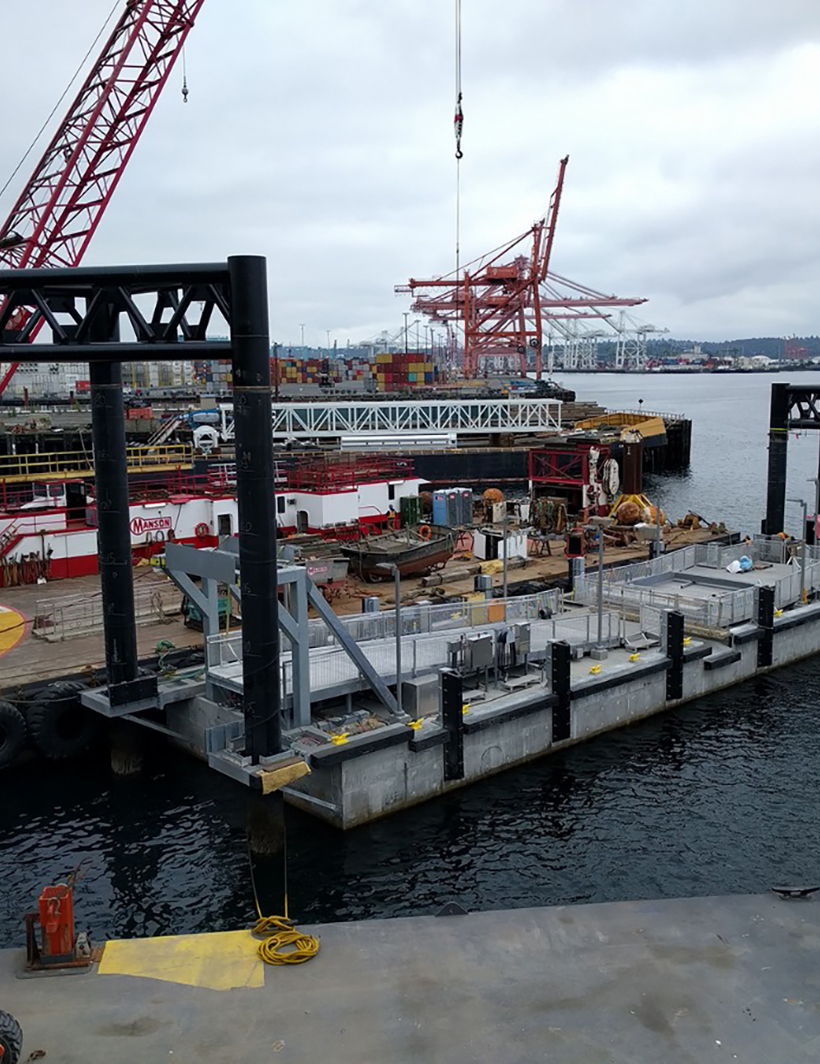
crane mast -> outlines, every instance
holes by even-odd
[[[124,10],[100,54],[6,221],[0,226],[0,268],[13,268],[79,265],[198,14],[205,0],[125,0]],[[33,341],[37,329],[25,329],[31,313],[26,307],[0,306],[0,331],[13,332],[16,342]],[[13,363],[5,368],[0,364],[0,397],[4,392],[18,365]]]

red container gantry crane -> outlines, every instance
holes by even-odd
[[[200,10],[205,0],[125,0],[124,11],[6,221],[0,226],[0,268],[77,267],[99,223]],[[14,342],[32,342],[44,318],[33,318],[30,307],[7,300],[0,308],[0,329],[14,332]],[[19,363],[0,367],[0,397],[4,392]]]
[[[521,376],[527,375],[528,349],[534,352],[536,378],[541,379],[545,321],[570,319],[607,318],[606,308],[638,305],[646,301],[641,298],[622,298],[605,294],[549,272],[549,268],[568,157],[560,161],[557,183],[550,199],[547,213],[526,232],[489,254],[444,277],[422,280],[411,278],[407,284],[395,286],[396,293],[413,295],[412,311],[424,314],[434,321],[462,325],[464,347],[463,374],[466,379],[478,377],[481,358],[518,354]]]

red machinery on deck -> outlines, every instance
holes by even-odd
[[[79,867],[71,873],[66,882],[45,887],[39,895],[37,912],[27,913],[25,917],[26,935],[26,970],[30,972],[45,971],[52,969],[81,970],[87,968],[91,961],[91,948],[87,934],[75,935],[73,898],[74,884],[79,873]]]
[[[74,959],[74,932],[73,891],[71,887],[65,884],[45,887],[41,893],[38,904],[38,912],[42,938],[41,955],[44,962],[49,963],[65,962]]]

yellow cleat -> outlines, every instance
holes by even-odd
[[[636,662],[640,660],[640,653],[635,652],[630,655],[629,656],[629,661],[634,662]]]
[[[408,722],[408,727],[415,731],[419,730],[423,725],[423,719],[419,719]]]
[[[592,666],[589,670],[590,674],[600,674],[602,666],[599,664]]]
[[[331,735],[330,740],[333,745],[341,745],[347,742],[348,740],[349,733],[345,732],[342,732]]]

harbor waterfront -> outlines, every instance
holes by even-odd
[[[291,815],[290,850],[291,900],[294,914],[322,920],[428,912],[452,897],[473,908],[643,896],[757,890],[774,878],[812,879],[800,840],[812,832],[812,813],[801,804],[811,792],[798,784],[816,724],[816,664],[810,661],[525,767],[342,837],[297,814]],[[244,859],[243,795],[197,765],[161,757],[138,781],[112,781],[105,766],[50,771],[47,780],[20,772],[8,777],[9,800],[0,814],[4,866],[13,869],[1,924],[4,943],[19,943],[19,919],[42,880],[57,877],[86,856],[92,858],[78,900],[78,915],[98,936],[216,929],[244,923],[253,909],[248,887],[237,871]],[[665,378],[619,377],[617,387],[639,390],[647,409],[663,409],[662,389],[676,385],[670,408],[691,410],[695,422],[692,472],[669,486],[661,500],[671,513],[734,507],[740,529],[755,531],[762,516],[769,381],[762,375],[719,380],[703,377],[683,383]],[[816,437],[810,452],[803,439],[791,445],[789,495],[816,470]],[[616,403],[599,373],[593,379],[601,402]],[[699,809],[712,801],[715,823],[708,828]],[[649,802],[641,799],[648,778],[654,783]],[[145,820],[132,817],[138,801]],[[780,761],[776,777],[764,770]],[[724,443],[733,434],[732,454]],[[683,815],[694,804],[693,819]]]

